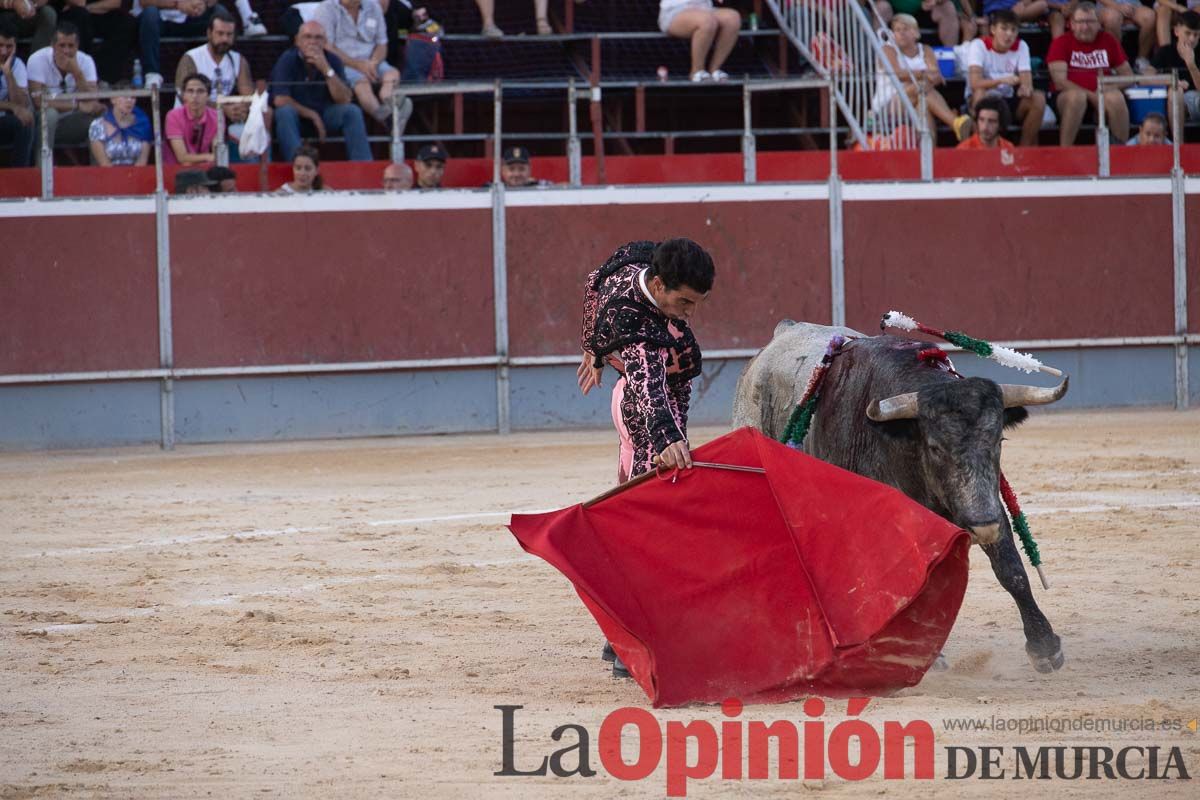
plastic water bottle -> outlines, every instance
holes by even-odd
[[[131,85],[135,89],[139,89],[143,88],[144,84],[143,68],[140,59],[135,58],[133,65],[133,73]]]

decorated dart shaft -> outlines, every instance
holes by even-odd
[[[881,329],[890,327],[908,331],[917,331],[943,339],[963,349],[1006,366],[1031,373],[1040,371],[1057,377],[1062,377],[1062,371],[1044,364],[1031,355],[975,338],[958,331],[944,331],[924,325],[902,313],[894,310],[886,313],[881,320]]]

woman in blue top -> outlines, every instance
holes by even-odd
[[[94,162],[101,166],[142,166],[148,163],[153,135],[150,122],[146,114],[136,107],[134,97],[115,97],[109,110],[92,122],[89,129],[90,149]],[[130,88],[129,81],[120,81],[113,88],[118,90]]]

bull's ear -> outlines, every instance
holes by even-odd
[[[916,419],[898,419],[881,422],[868,421],[869,426],[873,429],[892,439],[916,440],[918,436]]]
[[[1028,418],[1029,414],[1027,410],[1021,405],[1016,407],[1004,409],[1003,414],[1004,421],[1003,426],[1006,429],[1014,428],[1019,425]]]

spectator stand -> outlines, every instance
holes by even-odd
[[[1098,91],[1102,94],[1106,87],[1159,86],[1169,87],[1171,97],[1179,93],[1179,77],[1173,73],[1169,75],[1098,76]],[[1099,177],[1109,177],[1111,173],[1111,144],[1104,103],[1099,103],[1098,108],[1098,118],[1096,142],[1097,146],[1098,170]],[[1181,157],[1181,144],[1179,136],[1171,136],[1172,154],[1172,175],[1182,176]],[[1181,111],[1180,104],[1170,104],[1169,113],[1171,131],[1181,130]]]

